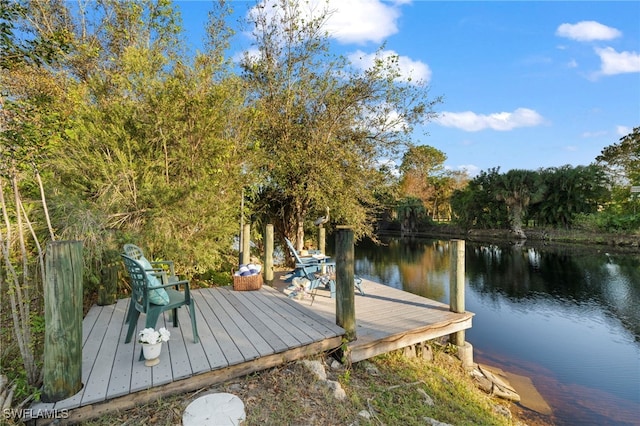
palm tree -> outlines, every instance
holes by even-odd
[[[523,229],[523,219],[529,206],[542,201],[544,194],[544,186],[538,172],[527,170],[514,169],[500,176],[497,185],[496,198],[505,202],[509,213],[509,217],[511,224],[511,229],[514,235],[519,238],[526,239],[526,235]]]

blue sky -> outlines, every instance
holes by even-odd
[[[440,118],[415,131],[414,142],[435,147],[447,154],[446,167],[456,170],[465,169],[472,175],[496,166],[503,172],[513,169],[535,169],[569,164],[574,166],[591,164],[603,148],[614,143],[640,125],[640,1],[613,2],[499,1],[494,2],[426,1],[330,0],[330,8],[334,10],[329,25],[336,51],[352,58],[357,65],[366,66],[368,57],[384,43],[386,50],[399,54],[404,72],[428,82],[432,96],[443,96],[444,102],[436,107]],[[208,1],[179,1],[189,41],[196,47],[200,45],[207,12],[212,4]],[[239,16],[244,15],[255,2],[235,1],[231,3]],[[234,45],[238,51],[250,48],[251,40],[240,33]]]

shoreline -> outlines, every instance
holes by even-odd
[[[489,371],[503,380],[516,391],[520,398],[520,401],[511,401],[512,405],[517,412],[517,417],[526,421],[529,426],[540,426],[553,424],[553,412],[550,406],[539,391],[536,388],[531,377],[518,374],[516,372],[508,371],[504,365],[495,365],[496,363],[489,360],[484,360],[481,362],[476,361],[474,353],[474,363]],[[290,273],[290,269],[274,270],[274,280],[269,285],[283,293],[290,283],[286,281],[283,277]],[[495,396],[500,399],[508,400]]]
[[[507,243],[527,245],[534,247],[552,245],[562,246],[566,245],[575,248],[601,249],[614,252],[633,253],[640,253],[640,233],[633,234],[594,232],[582,230],[568,230],[549,228],[525,228],[526,239],[515,238],[511,231],[504,229],[474,229],[466,230],[449,224],[440,224],[421,231],[409,233],[404,233],[398,230],[376,230],[375,235],[379,237],[422,238],[458,238],[475,242],[484,242]]]

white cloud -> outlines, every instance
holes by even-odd
[[[605,75],[612,75],[626,73],[640,72],[640,54],[633,52],[618,52],[614,49],[610,47],[604,48],[595,48],[595,51],[601,59],[601,67],[600,74]]]
[[[457,168],[458,171],[465,171],[470,177],[474,177],[478,175],[481,169],[477,166],[472,164],[467,164],[469,165],[459,165]]]
[[[377,55],[374,53],[367,54],[359,50],[348,55],[348,57],[353,65],[362,70],[366,70],[374,65],[376,58],[387,59],[394,57],[398,57],[398,64],[400,75],[399,80],[416,83],[421,80],[428,84],[431,77],[431,70],[428,65],[420,61],[415,61],[406,56],[401,56],[392,50],[386,50]]]
[[[631,133],[632,133],[632,128],[630,127],[619,125],[617,126],[616,127],[616,133],[621,137],[623,137]]]
[[[329,10],[333,12],[327,23],[327,28],[332,36],[342,43],[361,43],[372,42],[379,43],[389,36],[398,32],[397,21],[400,16],[400,12],[397,5],[407,3],[406,1],[388,2],[377,0],[329,0]]]
[[[581,136],[584,138],[595,138],[603,136],[604,136],[608,133],[605,131],[596,131],[594,132],[583,132]]]
[[[467,131],[478,131],[486,129],[491,129],[499,131],[506,131],[521,127],[530,127],[539,125],[543,123],[543,118],[537,111],[526,108],[517,108],[516,111],[495,113],[487,115],[479,114],[470,111],[455,113],[457,112],[443,112],[436,122],[443,126],[458,128]]]
[[[329,35],[341,43],[356,43],[361,44],[369,42],[379,43],[388,37],[398,32],[397,22],[401,14],[399,6],[410,2],[406,0],[398,0],[389,2],[380,0],[310,0],[306,2],[299,2],[300,17],[306,21],[318,16],[326,10],[328,14],[324,29],[328,31]],[[281,13],[277,0],[263,0],[259,5],[254,7],[248,14],[254,14],[259,8],[273,18],[277,13]]]
[[[564,23],[559,26],[556,31],[556,35],[579,41],[610,40],[621,36],[622,34],[619,30],[599,23],[595,21],[582,21],[575,24]]]

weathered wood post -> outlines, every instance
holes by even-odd
[[[267,224],[265,228],[265,249],[263,271],[263,276],[265,281],[268,285],[272,285],[274,277],[273,262],[274,240],[274,231],[273,224]]]
[[[337,226],[336,241],[336,323],[346,331],[345,336],[349,342],[357,339],[356,332],[355,309],[354,278],[354,237],[353,230],[347,226]]]
[[[326,231],[323,225],[321,224],[318,229],[318,247],[319,251],[323,254],[325,254],[326,244]]]
[[[101,306],[110,305],[116,303],[117,295],[117,286],[120,268],[121,268],[120,255],[115,251],[111,250],[106,252],[103,256],[103,264],[101,272],[101,282],[99,283],[97,305]]]
[[[83,258],[81,241],[56,241],[48,244],[46,251],[44,296],[45,310],[45,339],[44,346],[43,391],[41,399],[44,402],[56,402],[76,394],[82,387],[82,325],[83,303]]]
[[[458,313],[465,313],[465,240],[450,240],[450,254],[451,258],[450,269],[450,311]],[[465,342],[465,331],[462,330],[450,335],[450,342],[458,347],[458,356],[465,368],[471,368],[473,365],[473,347],[467,342]]]
[[[244,224],[243,228],[242,237],[242,242],[241,263],[246,264],[250,263],[250,243],[251,239],[250,234],[250,224]]]

